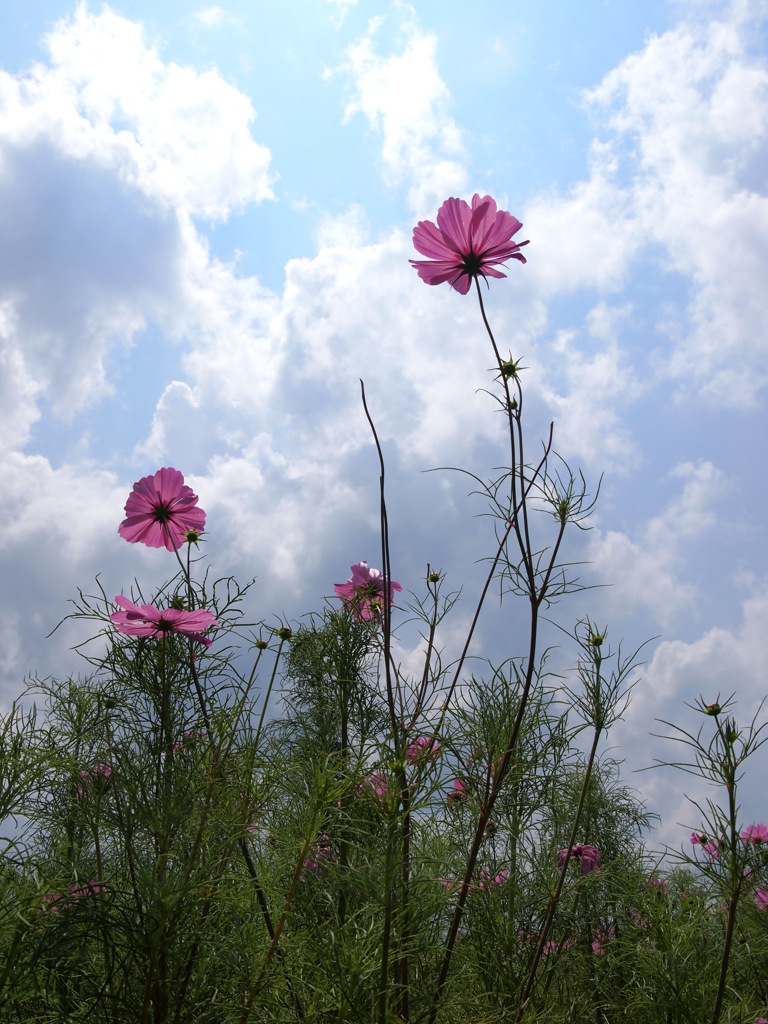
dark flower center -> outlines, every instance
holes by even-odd
[[[153,514],[154,521],[161,523],[165,523],[170,521],[170,504],[166,503],[159,503],[155,506]]]
[[[464,256],[461,264],[464,271],[469,277],[476,277],[481,274],[482,266],[482,256],[471,251]]]

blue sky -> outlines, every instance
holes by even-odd
[[[422,471],[447,464],[487,473],[504,455],[498,420],[483,393],[489,357],[474,299],[422,284],[408,264],[415,220],[433,218],[445,197],[489,193],[524,222],[528,261],[488,292],[488,310],[501,345],[524,360],[531,447],[554,418],[556,448],[593,481],[606,474],[593,530],[570,543],[595,589],[562,602],[556,616],[567,627],[587,613],[632,647],[655,635],[627,722],[609,736],[631,780],[665,819],[659,839],[678,845],[698,822],[683,798],[687,782],[668,773],[630,775],[666,751],[647,736],[656,716],[694,724],[683,702],[738,691],[740,719],[750,718],[768,688],[765,414],[768,301],[768,5],[764,2],[475,2],[470,19],[458,4],[373,0],[88,5],[36,0],[0,14],[0,450],[7,516],[1,536],[0,705],[7,707],[27,674],[77,671],[75,626],[43,639],[67,610],[67,599],[99,573],[109,594],[170,571],[163,552],[129,548],[115,532],[132,482],[166,464],[182,469],[209,514],[207,555],[218,570],[258,577],[250,609],[254,618],[297,617],[318,605],[361,557],[377,565],[377,469],[359,400],[362,376],[387,454],[395,578],[415,591],[428,561],[466,591],[443,637],[448,655],[457,648],[491,537],[463,477]],[[511,604],[482,623],[474,653],[500,658],[518,652],[520,614]],[[744,821],[768,819],[760,787],[764,758],[744,792]],[[419,652],[404,634],[402,664],[417,666]]]

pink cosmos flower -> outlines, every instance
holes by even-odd
[[[426,260],[410,260],[422,280],[431,285],[447,282],[461,294],[466,294],[474,278],[483,277],[505,278],[504,274],[494,268],[512,258],[524,263],[525,259],[519,250],[529,242],[513,243],[511,238],[523,225],[507,211],[499,211],[493,198],[474,194],[471,207],[462,199],[448,198],[437,213],[437,225],[430,221],[419,221],[413,232],[413,243],[418,252],[430,258]]]
[[[755,899],[760,909],[768,910],[768,890],[760,888],[755,893]]]
[[[746,830],[741,833],[741,838],[745,844],[759,844],[764,842],[768,842],[768,829],[765,824],[760,824],[756,825],[750,825]]]
[[[705,853],[709,856],[710,860],[718,859],[719,851],[722,844],[721,840],[710,840],[705,833],[699,831],[695,831],[691,833],[690,842],[694,845],[701,845]]]
[[[362,621],[377,620],[381,617],[385,584],[384,576],[380,571],[369,567],[366,560],[351,566],[352,575],[345,584],[334,584],[335,593],[352,611],[355,618]],[[403,588],[398,582],[390,581],[387,588],[390,607],[394,602],[393,591],[401,592]]]
[[[647,890],[653,890],[665,894],[668,892],[669,885],[667,879],[661,879],[655,876],[651,876],[648,881],[644,883],[643,888]]]
[[[315,873],[320,875],[324,874],[327,869],[327,863],[339,852],[334,844],[332,844],[327,834],[318,835],[317,844],[305,861],[305,868]]]
[[[205,526],[205,512],[196,506],[200,498],[184,483],[183,473],[173,468],[162,468],[153,475],[145,477],[135,483],[125,505],[126,518],[120,526],[118,532],[123,538],[132,543],[140,542],[152,547],[164,546],[170,551],[180,548],[187,539],[196,539]]]
[[[456,779],[453,783],[453,790],[447,794],[447,802],[449,806],[465,803],[469,796],[469,790],[467,786],[462,780]]]
[[[408,747],[406,751],[406,760],[408,764],[428,760],[434,762],[437,758],[439,754],[440,742],[430,737],[420,736],[413,742]]]
[[[110,617],[119,631],[134,636],[147,636],[160,637],[172,631],[201,642],[207,647],[211,645],[211,641],[202,635],[202,631],[218,624],[212,613],[204,609],[199,609],[192,611],[171,608],[162,610],[146,604],[138,606],[119,594],[114,601],[126,610],[113,613]]]
[[[615,932],[613,926],[609,926],[604,929],[599,928],[596,933],[596,937],[592,944],[592,950],[595,955],[605,955],[605,945],[615,937]]]
[[[380,802],[387,796],[389,789],[389,779],[384,773],[376,772],[366,778],[361,787],[366,789],[373,794],[376,799]]]
[[[572,848],[570,858],[581,865],[581,874],[585,875],[595,870],[599,870],[601,866],[599,849],[594,846],[588,845],[584,846],[577,843]],[[562,871],[568,857],[568,851],[565,847],[558,852],[558,870]]]
[[[93,782],[99,784],[104,788],[109,784],[112,772],[111,765],[104,763],[96,763],[91,769],[85,768],[80,770],[78,774],[81,781],[77,789],[78,798],[82,796],[84,791],[83,787]]]

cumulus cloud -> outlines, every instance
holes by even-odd
[[[226,11],[221,7],[217,5],[213,5],[207,7],[201,8],[192,14],[193,20],[205,28],[211,29],[219,27],[225,23],[227,19]]]
[[[358,0],[327,0],[327,2],[333,5],[335,9],[333,13],[333,24],[339,29],[343,23],[350,8],[356,6]]]
[[[465,154],[460,130],[450,113],[450,93],[438,70],[436,37],[418,27],[414,12],[410,9],[410,17],[403,22],[402,33],[405,42],[401,52],[386,57],[377,52],[374,44],[383,19],[371,18],[367,33],[347,48],[346,61],[335,71],[344,71],[351,79],[353,94],[345,109],[345,122],[360,112],[382,137],[381,159],[385,179],[390,185],[408,184],[410,205],[418,216],[432,214],[436,204],[449,195],[459,193],[466,188]]]
[[[254,140],[249,129],[256,115],[248,98],[224,80],[216,70],[202,72],[162,60],[156,48],[145,41],[142,27],[106,9],[94,16],[82,3],[70,19],[59,22],[43,41],[50,59],[17,77],[0,72],[0,140],[23,153],[41,139],[72,161],[90,161],[115,174],[124,185],[136,187],[151,199],[181,206],[190,214],[210,220],[224,219],[232,210],[273,197],[269,150]]]
[[[622,749],[635,768],[645,768],[656,762],[673,762],[691,752],[659,736],[675,736],[674,730],[664,723],[676,723],[695,735],[700,727],[706,741],[714,730],[714,722],[686,706],[700,697],[707,703],[737,694],[731,711],[741,728],[747,728],[757,714],[757,725],[768,720],[768,714],[760,709],[765,697],[765,666],[768,655],[768,636],[764,627],[768,610],[768,590],[763,584],[741,603],[741,621],[734,628],[710,627],[693,641],[672,640],[659,643],[634,692],[626,723],[616,730]],[[700,816],[690,799],[705,807],[708,798],[723,805],[727,795],[701,780],[666,767],[642,775],[643,790],[652,804],[665,810],[664,825],[658,839],[676,849],[685,844],[691,828],[701,828]],[[760,784],[767,766],[764,748],[747,764],[744,779],[739,788],[740,820],[744,825],[765,817],[764,787]]]
[[[657,626],[666,627],[680,622],[683,613],[688,614],[696,595],[696,587],[685,578],[684,542],[713,530],[716,522],[715,505],[725,492],[726,476],[708,460],[697,464],[681,463],[672,470],[670,479],[682,481],[681,491],[662,511],[638,527],[634,538],[625,532],[597,527],[589,534],[586,557],[592,564],[592,572],[611,589],[606,593],[613,615],[635,616],[640,610],[649,612]]]
[[[660,36],[653,36],[642,50],[627,58],[585,97],[589,106],[603,121],[609,135],[605,145],[625,177],[632,176],[632,188],[624,190],[645,243],[661,247],[665,268],[684,275],[691,283],[687,327],[671,335],[672,353],[659,359],[660,374],[673,374],[683,395],[696,394],[721,406],[754,405],[768,378],[768,369],[762,328],[768,316],[768,295],[761,283],[768,277],[768,193],[763,172],[768,154],[768,72],[759,57],[750,55],[749,42],[754,23],[743,6],[734,17],[701,21],[693,17]]]

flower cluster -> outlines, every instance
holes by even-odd
[[[473,880],[469,886],[469,891],[478,890],[492,890],[501,888],[508,881],[508,869],[502,869],[495,873],[488,869],[480,869],[474,873]],[[442,886],[450,891],[460,886],[462,880],[454,876],[447,878],[441,878],[440,881]]]
[[[80,781],[77,790],[78,797],[82,797],[85,787],[91,784],[95,784],[104,788],[108,785],[111,779],[112,769],[110,765],[105,763],[96,763],[90,768],[82,769],[78,772]]]
[[[184,476],[177,469],[165,467],[135,483],[125,505],[126,518],[117,530],[123,538],[132,543],[140,542],[150,547],[165,547],[171,551],[177,551],[184,542],[196,543],[205,525],[205,513],[198,505],[199,498],[184,482]],[[163,637],[168,633],[175,632],[210,646],[211,641],[202,635],[206,629],[217,624],[212,613],[203,609],[187,610],[180,608],[158,609],[150,605],[137,605],[122,596],[117,596],[114,601],[124,610],[113,613],[110,618],[119,631],[132,636],[149,637]]]
[[[73,884],[64,893],[58,892],[47,893],[42,897],[43,907],[37,912],[48,913],[57,913],[61,910],[76,904],[82,898],[97,895],[106,891],[106,885],[92,878],[87,883]]]
[[[336,846],[332,844],[328,835],[323,834],[318,837],[317,843],[312,852],[305,861],[305,868],[316,874],[324,874],[327,869],[328,862],[338,853]]]

